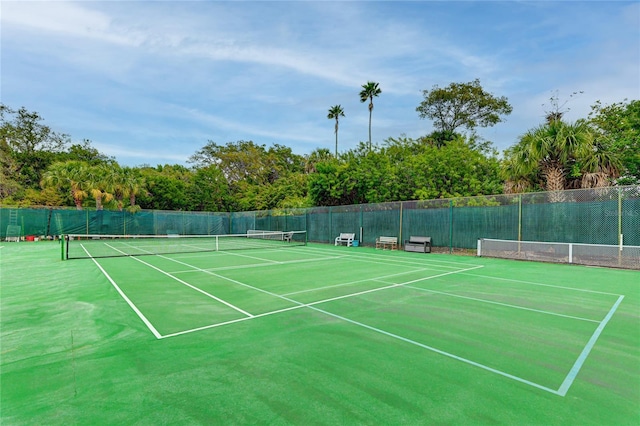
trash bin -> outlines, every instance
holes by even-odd
[[[354,247],[358,247],[359,246],[359,242],[358,240],[354,240],[352,243],[353,248]]]

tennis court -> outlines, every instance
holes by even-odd
[[[116,257],[94,257],[99,253],[145,254],[151,249],[138,240],[98,242],[110,246],[105,253],[91,241],[75,241],[73,250],[83,249],[87,259],[61,261],[58,242],[6,243],[0,248],[2,281],[2,424],[134,424],[435,424],[636,424],[640,418],[640,272],[437,254],[426,254],[313,244],[265,244],[234,250],[216,243],[204,252],[201,240],[193,251]]]

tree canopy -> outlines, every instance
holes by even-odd
[[[0,200],[3,205],[65,205],[79,209],[87,208],[128,210],[134,212],[141,209],[215,211],[239,211],[326,206],[482,195],[535,190],[554,190],[640,182],[640,101],[627,101],[606,105],[596,102],[588,118],[571,123],[563,122],[561,113],[548,115],[546,122],[528,131],[505,152],[501,161],[490,141],[480,139],[474,132],[460,133],[459,128],[473,129],[498,123],[512,110],[505,98],[498,98],[484,91],[477,80],[470,83],[452,83],[448,88],[425,91],[425,99],[418,109],[424,118],[435,118],[436,131],[416,138],[389,137],[380,145],[372,146],[370,142],[360,142],[355,148],[332,154],[328,147],[320,147],[305,155],[298,155],[285,145],[266,146],[250,140],[221,143],[209,141],[189,158],[189,166],[174,164],[151,166],[121,167],[116,160],[99,152],[87,138],[73,144],[69,136],[57,133],[44,123],[41,116],[24,108],[14,110],[2,104],[0,110]],[[361,93],[371,112],[373,99],[380,91],[378,83],[368,82]],[[329,109],[328,118],[336,120],[336,144],[338,118],[343,116],[342,106],[336,105]]]
[[[593,104],[589,119],[594,128],[603,147],[613,152],[620,160],[622,166],[621,177],[617,182],[621,184],[640,184],[640,100],[626,101],[604,105],[599,101]]]
[[[497,97],[487,92],[482,88],[479,79],[466,83],[452,83],[445,88],[441,88],[436,85],[430,90],[423,90],[424,99],[416,109],[421,119],[428,118],[433,120],[435,129],[441,132],[455,133],[458,129],[462,127],[472,131],[478,127],[490,127],[502,121],[504,115],[509,115],[513,110],[506,97]]]

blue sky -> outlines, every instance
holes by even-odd
[[[420,119],[415,109],[423,99],[422,90],[479,79],[486,91],[508,98],[514,109],[505,122],[478,132],[501,151],[514,144],[522,133],[542,123],[551,96],[557,95],[571,121],[586,116],[597,99],[606,104],[640,98],[640,2],[613,1],[413,1],[407,2],[361,1],[305,1],[283,2],[253,1],[84,1],[70,2],[3,1],[0,5],[1,40],[0,99],[6,105],[38,112],[55,131],[69,134],[76,143],[88,138],[94,147],[125,165],[187,164],[187,159],[210,140],[220,144],[246,139],[268,146],[279,144],[291,147],[296,154],[307,154],[317,148],[335,149],[334,122],[326,118],[329,107],[340,103],[346,112],[339,129],[339,151],[347,150],[368,139],[368,108],[359,99],[360,86],[370,80],[378,82],[383,93],[373,101],[372,141],[379,144],[389,137],[418,137],[432,131],[431,121]]]

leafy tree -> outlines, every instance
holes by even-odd
[[[258,145],[251,141],[242,141],[234,142],[230,142],[225,145],[219,145],[211,141],[190,158],[189,161],[199,167],[203,166],[216,165],[222,171],[230,185],[234,186],[241,181],[246,181],[253,184],[261,184],[269,181],[270,168],[268,167],[267,152],[264,145]]]
[[[425,137],[416,140],[404,137],[387,139],[381,149],[370,152],[364,144],[342,155],[340,161],[333,158],[316,163],[317,172],[309,176],[309,198],[316,205],[338,205],[466,196],[501,193],[500,164],[495,152],[487,152],[462,136],[458,136],[448,144],[440,147],[425,142]]]
[[[91,146],[91,141],[85,138],[82,143],[76,144],[72,144],[61,157],[65,158],[69,160],[83,161],[90,165],[96,165],[104,163],[108,163],[115,164],[115,159],[99,152],[97,149]]]
[[[69,141],[69,135],[56,133],[48,126],[42,123],[43,119],[38,113],[28,111],[24,106],[15,111],[4,104],[0,104],[0,138],[3,155],[1,156],[3,173],[11,170],[16,182],[27,188],[38,188],[43,172],[56,158],[56,154],[61,153]]]
[[[311,204],[307,197],[307,185],[308,175],[299,173],[295,174],[290,174],[287,178],[279,179],[272,184],[262,188],[255,196],[255,209],[260,210],[282,208],[297,208],[310,206]]]
[[[41,190],[38,190],[30,188],[25,191],[25,197],[21,200],[19,204],[25,206],[59,206],[64,205],[65,201],[59,190],[52,187],[48,187]]]
[[[595,129],[604,147],[617,155],[620,159],[622,168],[621,178],[617,180],[619,184],[635,184],[640,183],[640,100],[619,102],[608,105],[602,105],[599,101],[594,104],[589,115],[589,122]]]
[[[269,178],[269,182],[273,183],[278,179],[287,176],[292,173],[300,173],[304,171],[305,165],[305,161],[304,157],[293,153],[291,148],[282,145],[276,144],[268,149],[267,154],[267,164],[270,169]]]
[[[343,174],[346,167],[344,164],[340,164],[336,159],[329,159],[331,160],[321,161],[315,164],[316,172],[309,176],[309,196],[315,206],[330,206],[351,204],[344,187],[344,178]]]
[[[424,99],[416,109],[421,119],[428,118],[434,120],[434,126],[436,130],[445,134],[455,133],[459,128],[463,127],[471,131],[479,127],[490,127],[502,121],[501,115],[509,115],[513,110],[506,97],[497,97],[485,91],[481,86],[479,79],[466,83],[451,83],[447,88],[440,88],[435,84],[431,90],[423,90]]]
[[[20,192],[23,188],[16,178],[18,173],[18,165],[6,140],[0,138],[0,198],[4,199]]]
[[[193,180],[193,172],[185,167],[178,165],[159,165],[155,168],[149,167],[145,167],[140,170],[141,176],[147,184],[147,192],[140,193],[138,197],[138,202],[141,208],[147,209],[170,210],[187,210],[193,204],[189,198],[190,190]]]
[[[229,208],[236,210],[252,210],[264,208],[272,203],[264,202],[268,197],[259,195],[265,191],[269,191],[269,186],[273,185],[281,179],[288,179],[292,175],[304,173],[305,161],[304,157],[294,154],[290,148],[276,144],[268,149],[263,145],[258,145],[251,141],[230,142],[225,145],[219,145],[211,141],[190,158],[190,162],[195,163],[197,167],[214,165],[220,169],[228,184],[232,198],[229,203]]]
[[[401,171],[408,169],[411,174],[404,173],[401,179],[407,192],[412,191],[410,198],[424,200],[430,199],[473,196],[477,195],[496,194],[502,192],[502,181],[500,177],[499,159],[472,147],[470,143],[463,137],[459,137],[440,148],[431,146],[425,148],[422,154],[414,156]]]
[[[190,209],[200,211],[227,211],[230,199],[229,186],[221,170],[215,165],[210,165],[196,170],[193,177],[193,184],[189,187],[191,204]]]
[[[360,97],[360,101],[363,103],[369,100],[368,111],[369,109],[369,137],[368,146],[370,152],[372,147],[371,136],[371,127],[372,113],[374,106],[373,102],[373,98],[378,96],[381,92],[381,89],[379,87],[379,83],[371,81],[368,81],[366,84],[362,85],[362,89],[359,95]]]
[[[338,137],[339,117],[345,117],[344,111],[341,105],[333,105],[328,111],[327,119],[335,119],[335,126],[334,131],[336,139],[335,142],[335,156],[338,157]]]
[[[325,148],[317,148],[312,152],[305,157],[305,162],[304,171],[309,174],[311,173],[315,173],[317,169],[316,167],[317,163],[327,161],[331,159],[331,154],[329,149]]]

